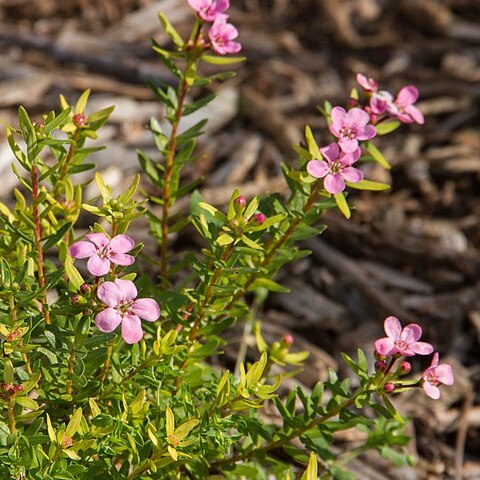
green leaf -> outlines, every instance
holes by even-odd
[[[75,114],[83,114],[85,111],[88,100],[91,91],[92,90],[88,89],[82,93],[77,102],[75,108]]]
[[[270,291],[280,293],[286,293],[290,292],[290,289],[286,287],[281,285],[270,279],[266,278],[258,278],[249,286],[248,291],[253,291],[259,288],[265,288]]]
[[[231,244],[233,241],[234,243],[234,238],[229,235],[225,233],[218,237],[217,242],[217,244],[221,246],[225,246]]]
[[[204,55],[200,58],[207,63],[217,65],[227,65],[242,62],[246,60],[246,57],[226,57],[211,55]]]
[[[173,435],[175,428],[175,422],[173,413],[169,406],[166,409],[166,432],[168,436]]]
[[[14,382],[14,370],[13,365],[10,359],[8,359],[5,361],[3,373],[4,382],[7,384],[12,385]]]
[[[241,239],[247,246],[256,250],[258,250],[263,251],[263,247],[258,244],[244,235],[242,235]]]
[[[318,476],[318,463],[316,455],[314,452],[310,452],[310,454],[308,466],[306,470],[303,474],[301,478],[301,480],[317,480]]]
[[[163,27],[165,31],[177,47],[182,48],[183,48],[184,44],[184,42],[181,36],[180,35],[171,24],[165,15],[161,12],[158,15]]]
[[[69,222],[60,227],[55,233],[43,239],[44,241],[45,239],[45,243],[43,246],[43,250],[46,251],[52,247],[59,241],[62,239],[65,234],[70,228],[72,224]]]
[[[183,110],[183,116],[187,116],[193,113],[199,109],[205,106],[217,97],[214,93],[212,93],[204,96],[190,104],[186,105]]]
[[[306,125],[305,130],[305,135],[309,153],[311,154],[314,159],[316,159],[321,160],[323,157],[314,138],[313,133],[310,127]]]
[[[375,127],[377,131],[377,135],[380,136],[385,135],[394,131],[401,125],[401,122],[397,121],[389,121],[389,122],[377,124]]]
[[[344,216],[348,219],[351,217],[351,213],[347,202],[345,197],[343,193],[339,193],[334,195],[335,203],[336,201],[337,206]]]
[[[390,170],[391,166],[390,165],[378,148],[372,143],[370,142],[365,142],[368,151],[375,161],[385,168]]]
[[[39,409],[39,406],[36,401],[29,397],[24,396],[22,397],[15,397],[15,403],[22,406],[23,407],[34,411]]]
[[[95,175],[95,181],[98,187],[103,200],[106,203],[112,199],[112,195],[111,190],[109,186],[105,184],[103,178],[99,172],[98,171]]]
[[[382,191],[390,189],[391,187],[390,185],[379,182],[377,182],[366,180],[360,180],[362,181],[356,183],[346,182],[346,183],[348,187],[360,190],[378,191]]]
[[[83,283],[85,283],[83,278],[80,273],[73,264],[73,260],[71,256],[67,255],[65,259],[64,268],[65,266],[65,272],[70,282],[74,287],[78,291]]]
[[[67,437],[72,438],[77,432],[80,425],[80,423],[83,417],[82,410],[83,409],[79,407],[75,412],[71,419],[70,420],[66,428],[65,434]]]
[[[199,207],[207,211],[214,217],[219,220],[223,221],[224,223],[228,223],[228,220],[226,216],[221,212],[217,209],[211,205],[205,202],[200,201],[198,204]]]

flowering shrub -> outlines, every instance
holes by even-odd
[[[153,48],[178,81],[177,88],[151,85],[164,107],[170,133],[165,133],[155,118],[149,124],[161,160],[138,152],[142,174],[134,177],[128,189],[115,198],[98,171],[94,177],[100,196],[85,200],[83,185],[75,182],[75,174],[95,167],[84,161],[93,150],[86,144],[106,122],[114,107],[87,114],[88,90],[71,107],[62,96],[59,113],[51,112],[35,123],[20,106],[18,128],[7,127],[8,142],[17,162],[12,166],[23,187],[15,192],[15,208],[0,203],[0,332],[2,339],[0,398],[0,478],[57,479],[296,478],[354,478],[332,445],[334,431],[357,427],[368,433],[365,442],[349,453],[349,459],[371,448],[400,464],[410,461],[401,448],[409,441],[403,433],[404,421],[389,400],[389,395],[410,388],[423,388],[430,398],[439,398],[439,386],[454,383],[452,367],[440,364],[435,352],[431,365],[418,380],[407,377],[412,365],[402,358],[433,353],[433,346],[419,341],[422,329],[414,324],[402,328],[396,317],[385,319],[386,337],[375,341],[377,362],[370,368],[364,351],[358,350],[356,359],[343,355],[356,380],[340,379],[334,371],[308,393],[298,386],[282,397],[276,394],[284,377],[296,375],[309,353],[292,351],[294,340],[289,334],[268,345],[262,335],[261,322],[252,320],[250,295],[256,306],[268,292],[286,291],[274,278],[281,266],[309,255],[296,244],[323,232],[322,215],[335,207],[350,218],[347,189],[386,190],[388,185],[364,179],[358,166],[367,155],[388,169],[389,165],[371,139],[395,130],[401,122],[424,122],[420,111],[413,105],[419,93],[410,85],[394,97],[379,90],[376,82],[361,75],[357,78],[365,93],[363,104],[353,90],[350,110],[326,103],[323,112],[333,138],[331,144],[319,147],[309,126],[305,127],[305,145],[297,146],[298,166],[281,166],[291,194],[284,202],[277,194],[247,199],[235,188],[225,212],[203,201],[196,189],[199,180],[185,186],[181,181],[181,169],[194,159],[195,146],[206,119],[179,133],[180,119],[206,106],[214,97],[209,93],[191,100],[190,92],[231,76],[231,72],[204,76],[199,73],[202,62],[228,65],[243,59],[226,55],[240,51],[236,28],[227,22],[228,0],[188,0],[198,16],[188,40],[183,39],[162,13],[160,19],[174,46],[168,52],[154,41]],[[236,371],[214,365],[210,359],[221,354],[225,341],[220,334],[245,318],[247,331],[255,334],[258,358],[248,363],[241,348]],[[146,259],[158,267],[155,279],[143,272],[140,264],[141,248],[129,227],[142,214],[148,218],[151,236],[158,241],[160,259]],[[176,263],[168,248],[168,234],[184,229],[190,223],[205,241],[205,247]],[[183,195],[190,195],[189,215],[171,214],[173,204]],[[86,234],[76,227],[82,209],[97,219]],[[266,403],[274,405],[282,421],[274,424],[261,414]],[[140,180],[151,183],[151,196],[145,199],[137,191]],[[162,212],[148,208],[158,203]]]

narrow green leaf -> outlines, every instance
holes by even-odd
[[[73,264],[73,260],[71,256],[67,255],[65,259],[64,268],[65,266],[65,272],[70,282],[77,291],[78,291],[83,283],[85,283],[83,278],[80,273]]]
[[[14,370],[13,365],[10,359],[8,359],[5,361],[3,373],[4,382],[7,384],[12,385],[14,382]]]
[[[379,191],[384,191],[390,189],[391,187],[390,185],[379,182],[377,182],[366,180],[360,180],[362,181],[356,183],[352,183],[347,181],[346,184],[351,188],[360,190]]]
[[[351,213],[347,202],[345,197],[343,193],[339,193],[334,195],[335,203],[336,201],[337,206],[344,216],[348,219],[351,217]]]
[[[71,419],[70,420],[66,428],[65,435],[70,438],[72,438],[77,432],[80,425],[80,423],[83,417],[82,410],[83,409],[79,407],[75,412]]]
[[[310,452],[310,454],[308,466],[306,470],[303,474],[301,478],[301,480],[317,480],[318,476],[318,463],[316,455],[314,452]]]
[[[91,90],[87,88],[80,96],[76,104],[75,109],[75,114],[83,114],[85,111],[88,100]]]
[[[375,161],[384,167],[384,168],[388,169],[392,168],[388,162],[380,151],[373,143],[369,142],[365,142],[368,151]]]
[[[177,47],[181,48],[184,46],[184,42],[181,36],[171,24],[165,15],[161,12],[158,15],[163,27],[165,31]]]
[[[315,159],[321,160],[323,158],[316,142],[312,131],[310,127],[306,125],[305,130],[305,136],[308,148],[308,150],[312,157]]]
[[[377,131],[377,135],[381,136],[392,132],[396,130],[401,124],[401,122],[397,121],[388,121],[390,122],[382,123],[375,125]]]
[[[26,396],[21,396],[23,397],[15,397],[15,403],[22,406],[23,407],[34,411],[39,409],[39,406],[37,402],[31,398]]]
[[[217,65],[227,65],[242,62],[246,60],[246,57],[236,57],[234,56],[226,57],[211,55],[204,55],[200,58],[207,63]]]

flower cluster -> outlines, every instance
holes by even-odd
[[[369,104],[364,109],[370,113],[372,122],[376,123],[383,117],[392,117],[404,123],[413,123],[424,124],[424,117],[422,113],[414,104],[418,99],[419,95],[418,89],[411,85],[405,86],[399,91],[395,97],[389,92],[385,90],[379,90],[379,86],[377,82],[371,78],[367,78],[365,75],[358,73],[356,79],[359,84],[365,91],[369,100]]]
[[[225,13],[230,5],[228,0],[188,0],[189,5],[196,11],[201,20],[212,24],[208,31],[208,36],[210,40],[210,44],[216,54],[221,55],[237,53],[241,50],[241,44],[235,41],[238,36],[238,31],[228,20],[229,16]]]
[[[132,344],[140,341],[143,336],[140,318],[152,322],[158,320],[160,313],[160,309],[156,301],[150,298],[137,299],[137,290],[132,281],[116,278],[112,281],[106,281],[100,284],[97,289],[97,297],[104,304],[104,308],[96,315],[96,327],[103,332],[113,332],[121,323],[121,330],[122,336],[126,343]],[[69,250],[71,257],[80,259],[88,258],[87,268],[90,273],[98,278],[110,273],[111,263],[123,266],[128,266],[134,263],[135,258],[127,253],[135,247],[135,243],[132,238],[124,234],[117,235],[110,240],[104,233],[89,233],[85,237],[88,241],[79,241],[72,244]],[[82,288],[82,293],[88,293],[89,288]],[[73,297],[72,301],[79,295]]]
[[[359,142],[370,140],[376,136],[377,130],[374,125],[385,119],[393,117],[404,123],[424,123],[424,118],[421,112],[414,104],[418,98],[418,90],[413,86],[407,86],[401,89],[395,98],[389,92],[379,89],[378,82],[361,74],[357,74],[357,81],[362,87],[365,94],[365,105],[361,109],[355,99],[354,106],[347,111],[343,107],[335,106],[330,113],[329,131],[337,139],[337,143],[332,143],[326,147],[318,149],[324,158],[311,160],[307,165],[307,173],[316,178],[324,178],[324,187],[326,191],[334,195],[342,192],[346,187],[345,181],[352,183],[357,183],[363,180],[363,172],[351,166],[361,157],[361,150]]]
[[[385,319],[384,326],[387,337],[380,338],[375,343],[375,352],[378,359],[376,369],[384,373],[385,382],[384,389],[386,393],[391,393],[398,387],[404,388],[422,386],[427,396],[433,399],[438,399],[441,395],[438,387],[442,384],[451,385],[455,382],[452,368],[449,364],[438,365],[439,357],[438,352],[434,353],[431,365],[424,372],[421,379],[413,384],[397,383],[391,382],[399,375],[406,375],[411,369],[411,363],[403,361],[395,373],[389,374],[393,366],[402,356],[412,357],[417,354],[422,355],[430,355],[433,351],[433,346],[427,343],[418,341],[423,333],[420,326],[412,323],[402,329],[401,323],[396,317],[390,316]],[[391,363],[387,364],[388,357]]]

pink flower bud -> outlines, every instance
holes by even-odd
[[[384,385],[384,389],[385,393],[389,394],[393,392],[395,389],[396,388],[394,384],[389,382]]]
[[[18,385],[13,386],[13,391],[14,389],[15,393],[22,391],[23,389],[22,385],[18,384]]]
[[[71,299],[72,304],[77,305],[81,303],[82,297],[80,295],[76,294],[77,295],[73,295]]]
[[[410,362],[406,361],[405,361],[403,362],[402,362],[398,370],[398,373],[401,375],[405,375],[409,373],[411,371],[412,367]]]
[[[380,361],[384,361],[386,358],[386,356],[381,354],[376,350],[374,352],[374,356],[376,360]]]
[[[283,341],[287,346],[291,346],[294,342],[294,339],[292,335],[290,334],[285,334],[283,337]]]
[[[86,283],[85,283],[81,285],[80,290],[83,293],[87,293],[90,289],[91,288],[90,284]]]
[[[379,360],[375,362],[375,370],[380,372],[384,372],[387,370],[387,366],[386,362],[382,360]]]
[[[242,196],[238,196],[240,197],[235,198],[234,203],[234,209],[237,215],[241,215],[244,211],[246,207],[246,201],[244,197]]]
[[[79,128],[83,127],[87,122],[87,118],[85,115],[78,113],[73,116],[73,123]]]
[[[267,217],[262,213],[258,213],[253,216],[253,220],[257,225],[261,225],[266,222]]]
[[[62,441],[62,445],[65,449],[66,448],[70,447],[73,443],[73,439],[65,436]]]

